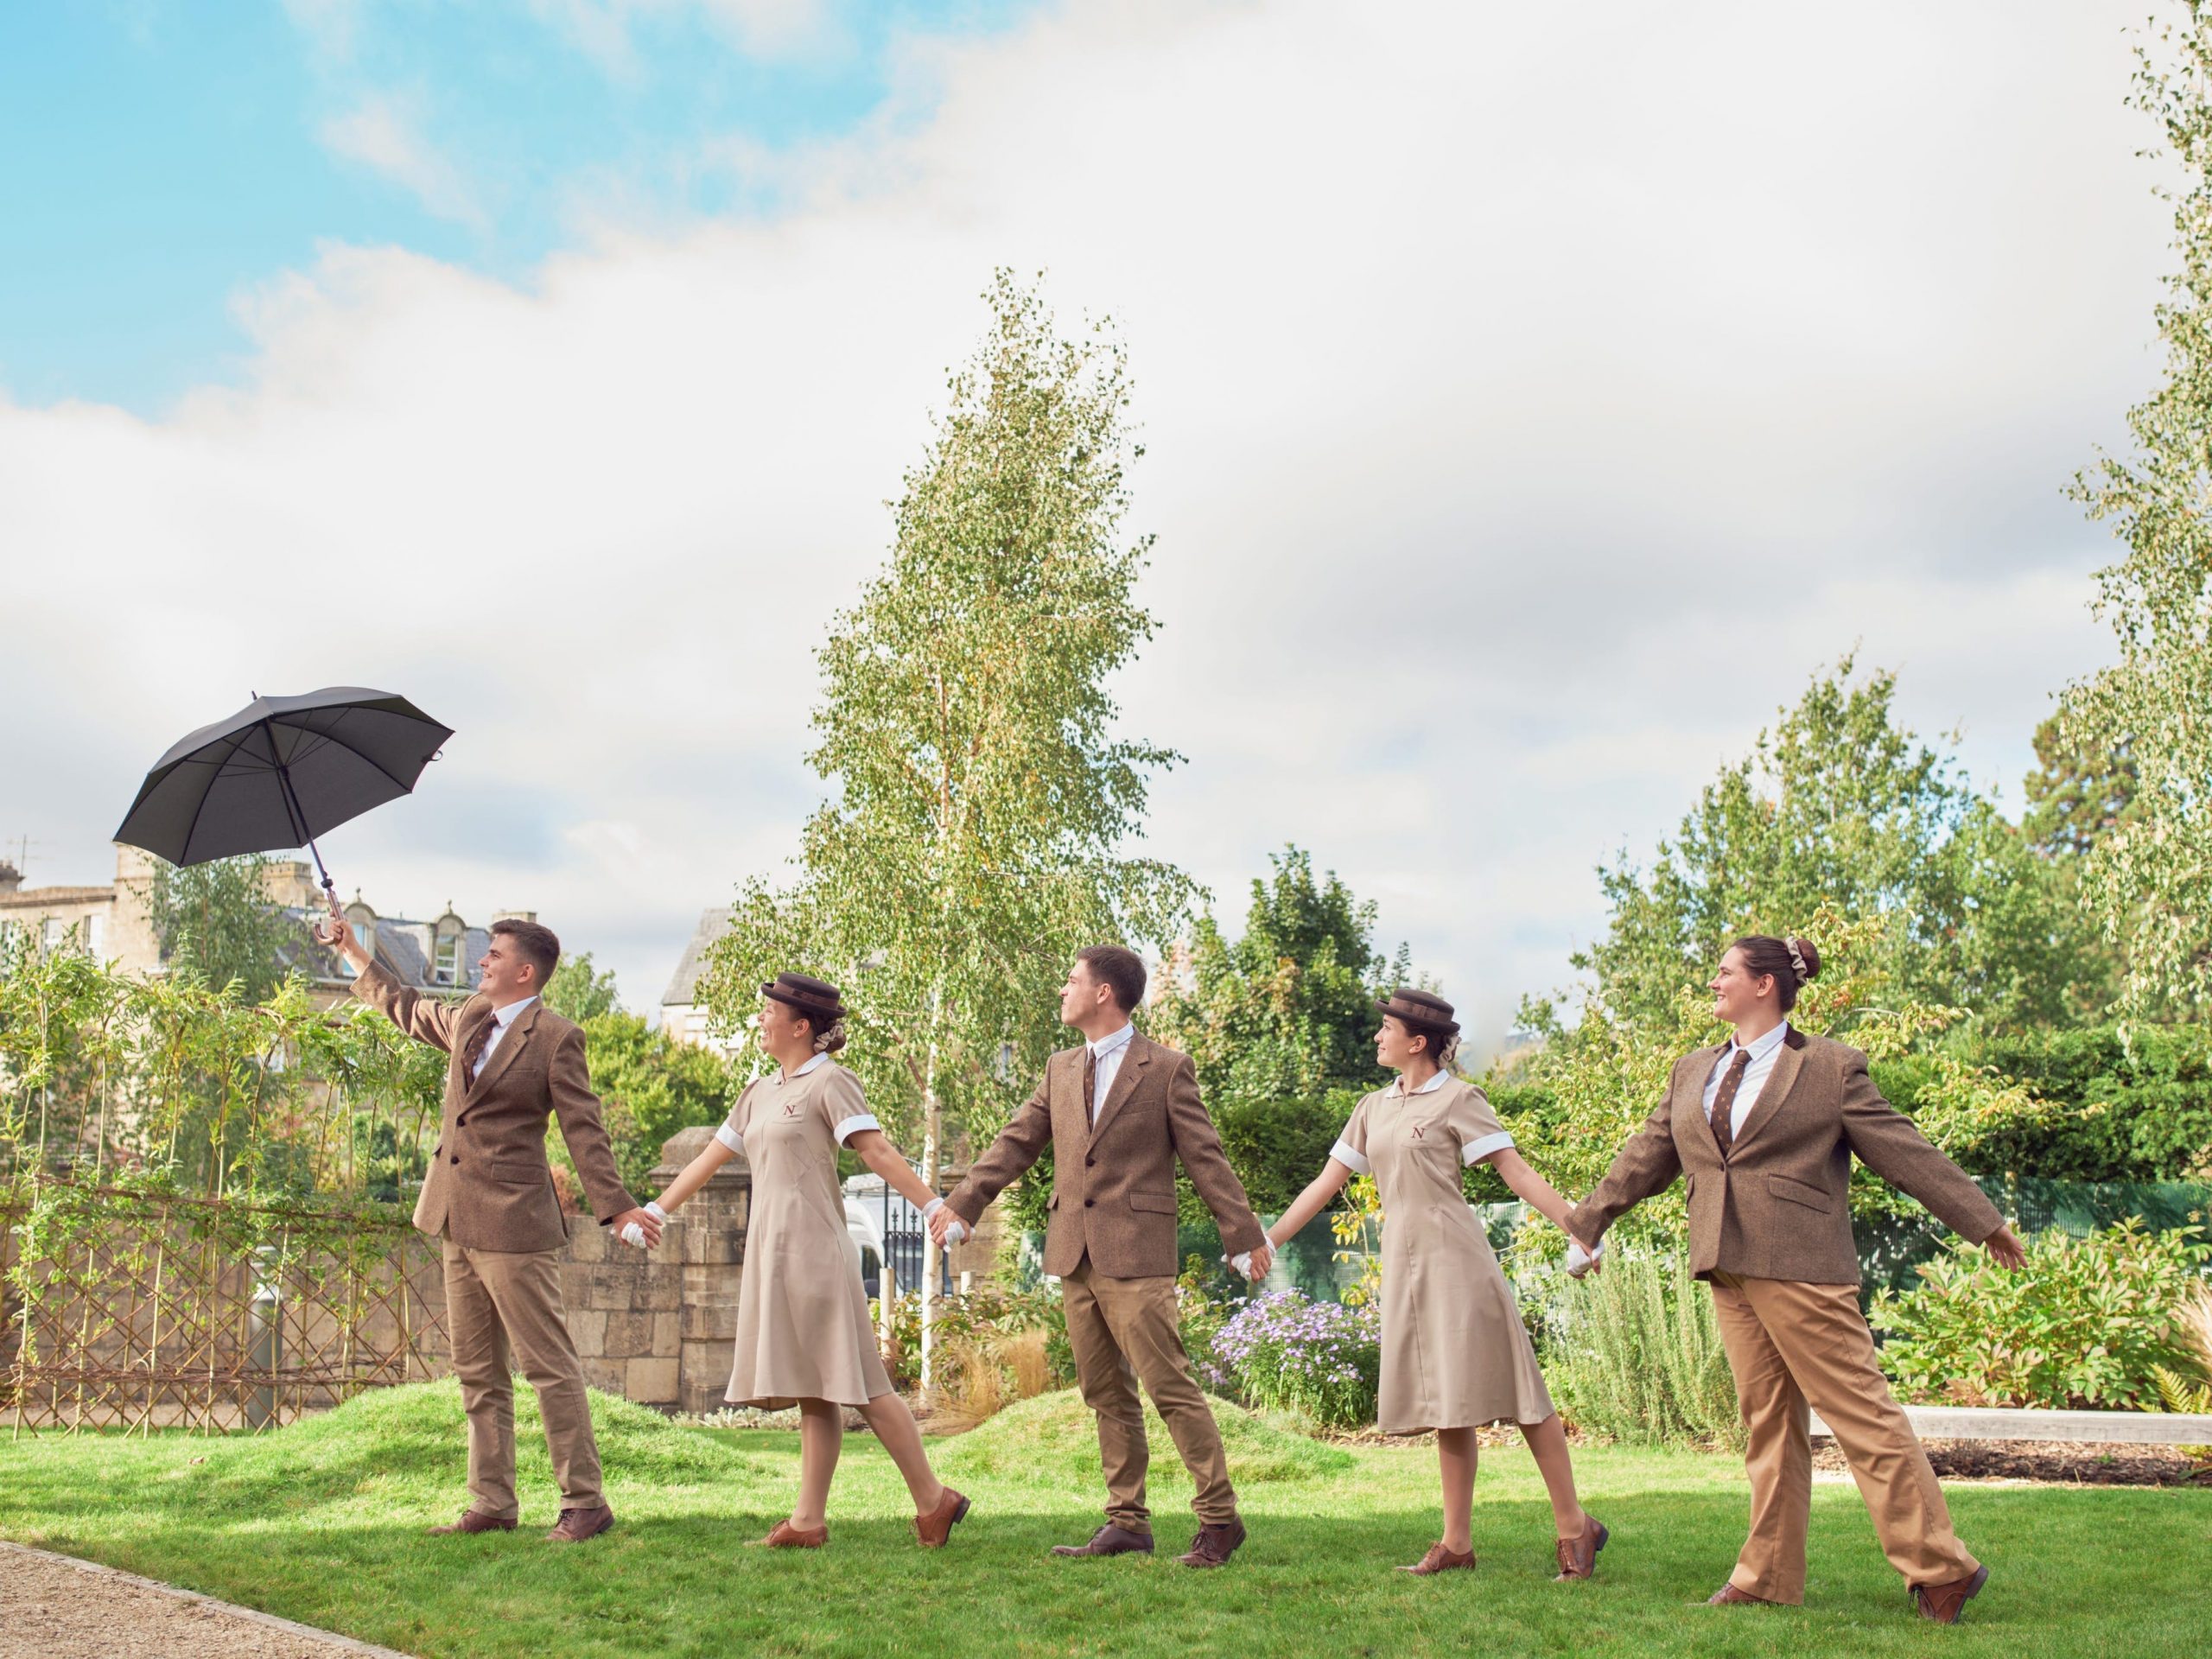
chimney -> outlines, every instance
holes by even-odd
[[[0,860],[0,895],[13,893],[22,887],[23,877],[18,868],[10,861]]]

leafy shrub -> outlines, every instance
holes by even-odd
[[[1041,1285],[1021,1292],[988,1283],[963,1296],[944,1296],[937,1302],[936,1332],[946,1374],[939,1382],[948,1393],[978,1406],[1028,1397],[1043,1388],[1067,1387],[1075,1379],[1072,1356],[1066,1339],[1065,1313],[1058,1293]],[[920,1367],[920,1295],[912,1291],[894,1299],[889,1345],[882,1357],[893,1384],[904,1389],[918,1385]],[[869,1301],[871,1322],[881,1332],[881,1300]]]
[[[1743,1433],[1734,1385],[1710,1294],[1694,1276],[1686,1255],[1630,1251],[1608,1255],[1605,1268],[1577,1283],[1560,1277],[1546,1309],[1548,1382],[1567,1421],[1586,1433],[1637,1444],[1740,1446]]]
[[[1994,1128],[1950,1148],[1970,1173],[2083,1181],[2177,1179],[2212,1169],[2212,1027],[2128,1022],[2097,1027],[2029,1031],[1998,1035],[1967,1033],[1956,1041],[1960,1058],[2018,1078],[2039,1096],[2074,1109],[2073,1113],[2044,1123]],[[1894,1104],[1911,1113],[1936,1079],[1936,1058],[1917,1053],[1875,1065],[1875,1081]]]
[[[2178,1310],[2212,1253],[2194,1227],[2153,1233],[2132,1219],[2082,1239],[2056,1231],[2032,1236],[2024,1269],[2005,1270],[1962,1244],[1919,1269],[1923,1283],[1902,1295],[1884,1290],[1876,1298],[1869,1318],[1886,1336],[1883,1365],[1907,1400],[1970,1405],[2120,1409],[2151,1407],[2158,1400],[2158,1368],[2178,1371],[2190,1363]]]
[[[1215,1336],[1203,1370],[1216,1388],[1233,1389],[1244,1402],[1263,1410],[1288,1410],[1327,1427],[1346,1427],[1372,1423],[1376,1414],[1380,1362],[1380,1308],[1371,1305],[1357,1308],[1311,1300],[1294,1289],[1257,1297],[1228,1319]]]

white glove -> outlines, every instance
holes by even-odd
[[[946,1245],[964,1242],[970,1235],[967,1224],[956,1215],[947,1223]],[[946,1200],[940,1196],[932,1198],[923,1209],[921,1214],[925,1223],[938,1210],[945,1206]]]
[[[1235,1270],[1249,1281],[1254,1277],[1251,1261],[1251,1251],[1238,1252],[1230,1258],[1230,1263]]]
[[[621,1235],[624,1242],[640,1249],[648,1249],[642,1228],[635,1222],[626,1224]],[[665,1224],[671,1218],[657,1200],[648,1200],[642,1207],[658,1220]]]
[[[1567,1269],[1572,1276],[1579,1278],[1585,1275],[1603,1256],[1605,1244],[1602,1238],[1594,1252],[1586,1251],[1579,1241],[1570,1235],[1567,1259]]]

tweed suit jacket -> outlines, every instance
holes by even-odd
[[[1048,1143],[1055,1150],[1044,1271],[1064,1278],[1089,1256],[1096,1273],[1113,1279],[1173,1276],[1179,1270],[1174,1166],[1179,1158],[1220,1230],[1225,1250],[1232,1255],[1257,1249],[1266,1239],[1202,1102],[1192,1063],[1187,1056],[1134,1033],[1110,1090],[1092,1122],[1084,1097],[1084,1047],[1053,1053],[1036,1090],[946,1201],[971,1230],[997,1193],[1034,1163]]]
[[[1568,1230],[1590,1245],[1633,1205],[1685,1177],[1691,1256],[1698,1277],[1722,1271],[1749,1277],[1823,1284],[1859,1284],[1860,1274],[1847,1198],[1853,1156],[1970,1241],[1981,1243],[2000,1227],[2003,1217],[1974,1182],[1878,1094],[1861,1051],[1793,1029],[1726,1157],[1704,1111],[1704,1088],[1728,1045],[1700,1048],[1675,1064],[1667,1091],[1637,1134],[1618,1153],[1603,1180],[1568,1218]]]
[[[479,995],[458,1005],[421,995],[372,963],[353,982],[353,993],[412,1036],[450,1054],[440,1135],[414,1216],[415,1225],[428,1234],[447,1236],[463,1247],[498,1252],[535,1252],[561,1248],[569,1235],[544,1149],[548,1119],[556,1116],[594,1212],[601,1224],[638,1206],[620,1178],[598,1098],[589,1086],[584,1035],[577,1026],[537,1002],[517,1016],[472,1083],[460,1060],[480,1027],[495,1016],[491,1001]]]

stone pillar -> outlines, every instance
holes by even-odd
[[[667,1270],[677,1334],[674,1408],[685,1413],[709,1413],[721,1408],[732,1364],[751,1187],[749,1165],[741,1152],[732,1158],[683,1206],[666,1230],[656,1258]],[[664,1161],[651,1175],[656,1187],[664,1186],[713,1140],[715,1126],[696,1126],[681,1130],[664,1144]]]

